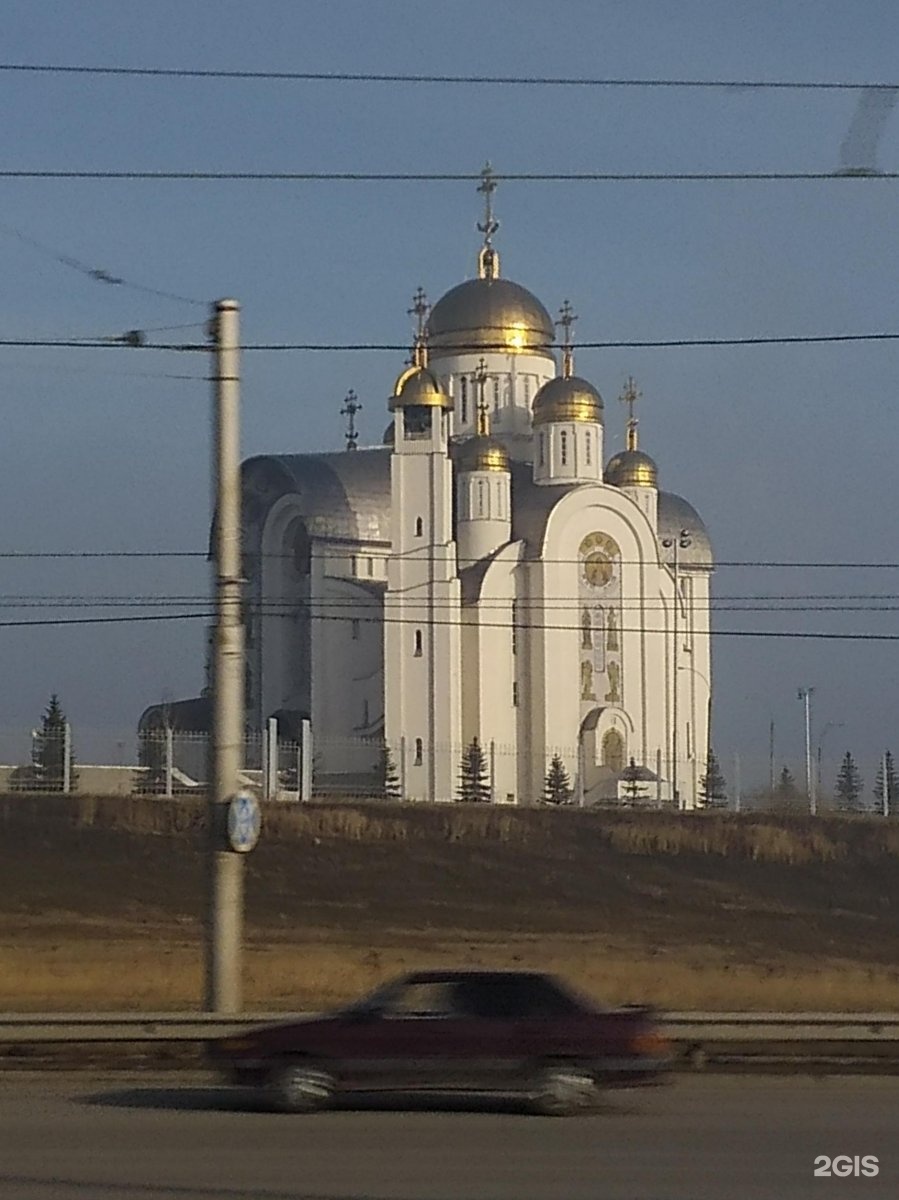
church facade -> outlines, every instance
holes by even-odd
[[[363,777],[387,746],[405,798],[448,802],[459,797],[461,761],[475,743],[485,763],[490,800],[529,804],[541,799],[552,757],[561,759],[577,802],[588,804],[629,794],[686,808],[695,806],[708,752],[711,687],[709,592],[713,561],[709,539],[698,513],[682,498],[659,490],[657,465],[638,445],[635,386],[627,381],[627,449],[606,460],[604,449],[605,404],[595,386],[575,373],[568,302],[557,324],[534,295],[501,275],[491,200],[494,181],[485,173],[486,214],[476,276],[452,289],[429,310],[421,292],[414,298],[417,329],[412,355],[386,404],[392,418],[382,445],[333,453],[259,456],[244,463],[242,476],[247,648],[246,696],[248,724],[260,730],[273,715],[287,737],[303,719],[311,722],[317,774],[332,781]]]

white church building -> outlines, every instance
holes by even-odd
[[[487,204],[475,277],[456,286],[429,308],[420,289],[412,311],[418,316],[414,349],[386,404],[392,419],[381,446],[357,449],[352,429],[343,452],[264,455],[243,463],[247,724],[258,731],[275,715],[284,736],[294,736],[300,721],[311,722],[317,774],[334,781],[365,776],[387,744],[405,799],[448,801],[458,798],[462,757],[476,739],[488,765],[489,797],[496,802],[528,804],[541,799],[551,758],[558,753],[570,777],[574,801],[587,804],[624,796],[623,770],[635,765],[644,799],[693,808],[708,755],[711,685],[709,598],[712,552],[705,526],[688,501],[659,489],[657,463],[639,447],[633,381],[626,383],[626,449],[605,460],[603,399],[594,385],[575,374],[568,302],[555,324],[539,299],[501,274],[492,204],[495,181],[487,171],[481,186]]]

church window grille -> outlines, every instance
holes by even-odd
[[[486,487],[484,481],[480,479],[477,486],[477,504],[478,516],[484,516],[485,510],[485,499]]]
[[[463,375],[460,381],[461,420],[464,425],[468,420],[468,381],[467,377]]]
[[[538,441],[539,451],[539,466],[542,467],[545,465],[545,433],[540,433]]]
[[[353,640],[358,640],[360,636],[360,621],[357,619],[353,619],[351,623],[351,635]]]
[[[500,381],[499,376],[494,376],[492,379],[492,384],[494,407],[494,411],[498,411],[500,406]]]
[[[415,738],[415,752],[413,765],[417,766],[421,766],[423,761],[423,742],[421,738]]]
[[[568,462],[568,435],[566,431],[562,431],[560,434],[560,461],[562,466],[566,466]]]
[[[423,520],[420,516],[416,519],[415,530],[415,537],[423,537]]]
[[[587,466],[591,466],[591,434],[588,430],[585,434],[585,462]]]
[[[414,637],[414,657],[421,657],[423,652],[423,638],[421,629],[416,629]]]

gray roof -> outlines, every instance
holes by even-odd
[[[311,537],[390,542],[391,532],[390,509],[390,450],[389,446],[330,453],[255,457],[243,463],[244,509],[247,520],[261,525],[270,509],[283,495],[297,495]],[[525,540],[531,558],[540,552],[550,511],[566,493],[581,484],[535,485],[530,463],[511,462],[513,507],[512,540]],[[712,567],[713,557],[709,536],[699,514],[685,499],[670,493],[660,492],[658,506],[659,540],[676,537],[683,529],[689,532],[690,546],[678,550],[680,566]],[[664,561],[671,561],[673,550],[662,550]],[[476,592],[480,585],[473,576],[469,584]]]
[[[342,452],[294,455],[260,456],[245,461],[243,465],[244,510],[247,520],[261,525],[272,506],[284,495],[296,495],[312,537],[390,542],[390,447],[376,447]]]

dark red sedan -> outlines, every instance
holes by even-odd
[[[671,1050],[648,1008],[601,1009],[545,973],[472,970],[415,972],[384,986],[357,1003],[334,1012],[262,1027],[210,1044],[211,1057],[234,1083],[259,1089],[270,1104],[282,1111],[307,1112],[327,1106],[338,1097],[356,1093],[398,1093],[519,1096],[534,1110],[549,1115],[561,1115],[586,1109],[602,1086],[657,1081],[671,1063]]]

